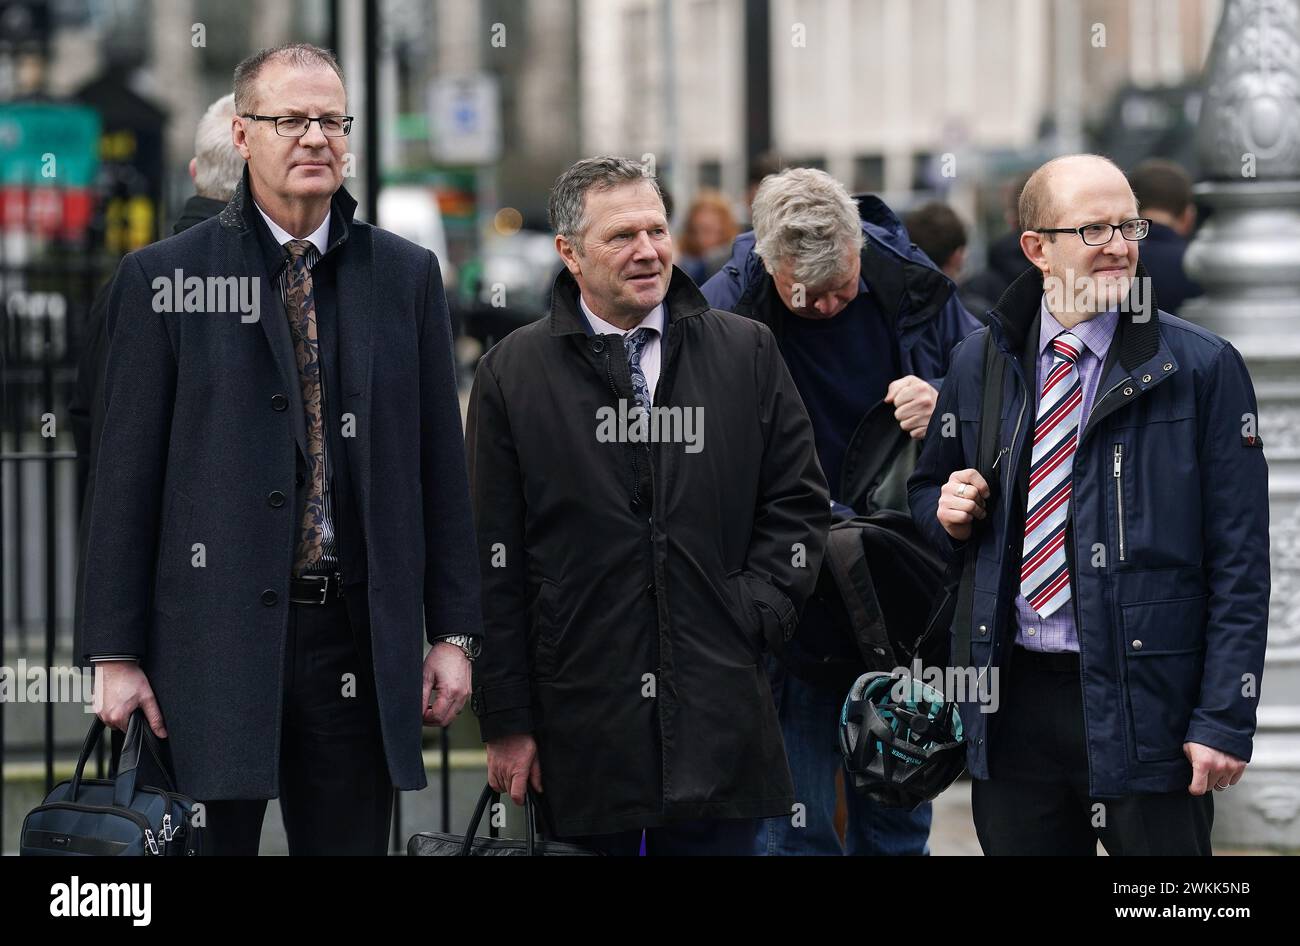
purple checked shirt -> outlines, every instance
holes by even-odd
[[[1030,650],[1042,652],[1080,652],[1073,601],[1068,602],[1048,618],[1042,618],[1030,608],[1023,595],[1018,594],[1015,601],[1017,623],[1016,644]],[[1112,310],[1076,325],[1071,331],[1085,346],[1077,364],[1082,394],[1079,434],[1084,430],[1094,401],[1103,365],[1118,323],[1119,310]],[[1033,404],[1035,418],[1043,382],[1055,360],[1049,345],[1056,336],[1066,331],[1049,311],[1045,299],[1042,304],[1037,367]]]

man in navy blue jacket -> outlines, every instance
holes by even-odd
[[[956,348],[909,491],[914,519],[940,551],[955,557],[977,542],[970,608],[955,616],[953,662],[989,677],[979,692],[997,694],[986,702],[960,698],[977,831],[986,854],[1094,854],[1099,838],[1110,854],[1209,854],[1213,790],[1224,791],[1239,780],[1250,757],[1266,640],[1269,588],[1267,475],[1252,384],[1240,354],[1223,339],[1157,309],[1137,249],[1149,228],[1121,171],[1103,157],[1075,154],[1048,162],[1031,177],[1021,197],[1022,249],[1035,268],[1012,282],[984,327]],[[976,468],[987,340],[1004,393],[995,462],[982,475]]]
[[[924,435],[952,346],[978,325],[957,300],[953,285],[909,239],[900,221],[882,201],[869,195],[855,202],[842,185],[822,170],[795,168],[764,178],[753,201],[754,230],[736,239],[731,260],[702,289],[711,305],[756,319],[772,329],[814,427],[818,457],[835,500],[840,498],[841,471],[848,442],[865,414],[882,399],[893,405],[900,426],[918,440]],[[798,800],[806,806],[806,823],[796,827],[794,819],[771,819],[763,824],[758,841],[759,853],[788,854],[845,853],[834,829],[836,771],[841,767],[832,736],[844,694],[824,691],[796,678],[769,658],[769,669]],[[847,852],[851,854],[925,854],[932,814],[928,803],[913,812],[886,810],[854,795],[848,804]],[[853,656],[855,644],[834,631],[811,602],[792,645],[809,654]]]

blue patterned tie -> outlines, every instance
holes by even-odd
[[[624,335],[624,343],[627,353],[632,384],[638,405],[648,412],[651,405],[651,397],[647,380],[641,366],[641,355],[646,345],[652,339],[655,329],[640,327]]]

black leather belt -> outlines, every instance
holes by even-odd
[[[328,575],[311,575],[299,577],[291,577],[289,591],[290,603],[305,605],[326,605],[339,601],[343,596],[341,574],[335,573]]]
[[[1017,645],[1014,649],[1014,656],[1018,662],[1025,666],[1040,670],[1078,674],[1080,669],[1079,653],[1075,652],[1041,652],[1029,650]]]

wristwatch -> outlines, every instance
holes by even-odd
[[[438,643],[448,643],[456,646],[462,650],[468,660],[472,661],[479,656],[481,649],[481,639],[462,634],[442,636],[434,640]]]

